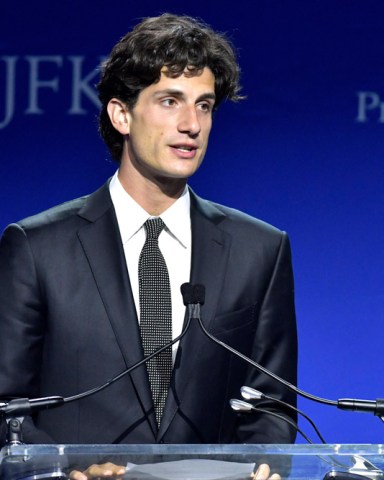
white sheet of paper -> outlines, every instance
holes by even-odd
[[[255,463],[241,463],[204,459],[189,459],[176,461],[151,464],[136,465],[132,464],[127,464],[127,472],[124,477],[125,479],[136,480],[153,479],[170,480],[248,480],[250,477],[255,467]]]

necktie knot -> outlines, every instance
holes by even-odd
[[[160,217],[157,218],[149,219],[145,222],[144,226],[147,232],[147,238],[149,238],[157,240],[162,230],[164,229],[165,225],[163,221]]]

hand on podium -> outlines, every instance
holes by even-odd
[[[270,476],[270,469],[269,465],[265,464],[261,464],[257,469],[255,472],[253,472],[251,480],[281,480],[281,478],[279,474],[275,473]]]
[[[83,480],[102,479],[121,480],[126,471],[125,467],[116,465],[109,462],[104,464],[99,465],[95,464],[90,466],[83,472],[77,471],[75,470],[70,473],[70,480]]]

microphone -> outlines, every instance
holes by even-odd
[[[337,400],[337,407],[340,409],[350,411],[367,412],[372,413],[376,416],[380,417],[384,421],[383,417],[384,415],[384,399],[378,399],[375,401],[369,400],[353,399],[346,398]]]
[[[201,285],[192,286],[190,283],[182,285],[181,289],[183,296],[184,303],[188,308],[192,308],[190,302],[197,302],[196,308],[190,317],[197,320],[204,334],[211,340],[246,362],[258,370],[282,384],[295,393],[307,399],[328,405],[336,406],[341,409],[354,411],[373,412],[383,420],[384,410],[384,399],[378,399],[375,401],[365,400],[343,399],[336,401],[323,398],[316,396],[302,390],[259,364],[223,342],[216,338],[207,331],[202,322],[200,312],[200,304],[204,304],[205,294],[205,287]],[[235,410],[244,412],[255,411],[271,415],[284,421],[293,426],[300,435],[309,443],[313,443],[309,438],[298,426],[293,420],[277,413],[269,410],[253,406],[247,402],[235,399],[230,400],[231,407]],[[274,401],[294,410],[306,418],[313,427],[322,442],[326,443],[312,420],[305,414],[293,406],[279,399],[272,398],[255,390],[257,396]],[[381,470],[375,469],[373,465],[366,466],[366,468],[358,471],[362,479],[365,478],[382,478],[383,473]],[[334,470],[326,475],[323,480],[327,480],[333,478],[343,480],[357,478],[350,468],[349,472],[335,472]],[[250,387],[244,387],[244,395],[251,395],[251,391]],[[347,467],[334,458],[333,463],[345,468]],[[369,477],[373,473],[376,477]],[[332,476],[336,473],[340,476]],[[365,477],[361,475],[368,475]]]
[[[203,333],[211,340],[258,370],[282,384],[295,393],[312,400],[322,403],[337,405],[336,401],[324,399],[310,394],[300,389],[277,375],[235,349],[213,336],[207,331],[202,322],[200,312],[200,308],[195,308],[193,311],[195,315],[191,317],[197,320]],[[186,283],[181,286],[181,291],[183,296],[184,304],[191,308],[194,306],[189,303],[192,299],[192,302],[199,300],[204,300],[205,296],[205,287],[202,285],[191,285],[190,283]],[[201,307],[198,303],[196,306]]]
[[[353,463],[352,467],[345,462],[340,461],[337,457],[331,456],[317,455],[323,462],[332,466],[331,470],[325,474],[323,480],[366,480],[384,478],[384,473],[369,461],[360,455],[352,455],[351,459]],[[286,422],[293,426],[296,430],[308,443],[313,444],[311,440],[299,427],[295,422],[288,418],[273,411],[255,406],[242,400],[235,399],[231,399],[230,404],[232,409],[239,412],[246,413],[260,412],[264,414],[269,414]],[[249,387],[242,387],[241,392],[244,397],[252,397],[252,399],[257,399],[266,398],[283,404],[295,410],[306,418],[311,423],[319,437],[325,443],[323,439],[311,419],[298,409],[287,403],[264,394]],[[335,470],[336,467],[344,469],[342,470]]]
[[[187,322],[181,334],[177,337],[141,360],[126,369],[103,384],[81,393],[68,397],[52,396],[33,399],[23,398],[16,398],[4,403],[0,403],[0,412],[1,428],[0,445],[3,444],[6,435],[4,435],[5,425],[4,419],[14,419],[18,417],[28,416],[39,411],[58,407],[64,404],[83,399],[95,394],[107,388],[111,385],[143,364],[182,339],[187,332],[191,323],[191,319],[200,316],[200,305],[204,303],[205,288],[199,285],[193,286],[190,284],[183,284],[181,288],[185,305],[188,305],[188,311]],[[8,437],[10,429],[11,420],[8,423]]]
[[[183,283],[180,288],[182,295],[184,304],[188,310],[188,318],[200,320],[200,310],[202,304],[203,306],[205,299],[205,287],[199,284],[193,285],[190,283]]]
[[[294,427],[294,428],[308,443],[312,444],[314,443],[299,427],[293,420],[289,418],[267,409],[256,407],[250,403],[237,399],[230,399],[230,404],[232,409],[243,413],[247,413],[258,412],[267,414],[284,421]]]
[[[207,331],[202,322],[200,314],[200,305],[196,304],[199,308],[194,310],[193,318],[197,320],[204,334],[211,340],[258,370],[286,387],[293,392],[302,397],[322,404],[334,406],[343,410],[366,412],[373,413],[377,416],[384,422],[384,399],[377,399],[376,401],[356,399],[350,399],[346,398],[337,400],[337,401],[319,397],[311,394],[297,387],[256,362],[212,335]],[[182,288],[183,298],[184,300],[184,291],[188,292],[187,296],[183,303],[187,304],[191,297],[193,301],[203,300],[202,305],[205,297],[205,287],[202,285],[183,284]]]
[[[12,418],[25,416],[41,410],[53,408],[91,396],[105,389],[149,360],[182,339],[186,334],[193,318],[197,320],[204,334],[215,343],[226,349],[236,356],[271,378],[282,384],[295,393],[305,398],[324,404],[336,406],[341,409],[346,410],[372,412],[383,420],[384,412],[384,399],[379,399],[375,401],[365,400],[341,399],[337,401],[325,399],[308,393],[295,386],[223,342],[216,338],[207,331],[203,324],[201,319],[200,308],[204,303],[205,299],[205,287],[200,284],[193,285],[190,283],[184,283],[181,287],[181,291],[184,303],[187,307],[188,311],[187,322],[185,327],[179,336],[154,352],[126,369],[102,385],[76,395],[70,397],[52,396],[33,399],[23,398],[17,398],[5,403],[0,403],[0,414],[2,418]]]
[[[188,329],[190,324],[190,318],[188,317],[187,325],[181,334],[173,340],[146,357],[131,366],[102,385],[76,395],[69,397],[52,396],[33,399],[23,398],[17,398],[5,403],[0,404],[0,413],[4,415],[6,418],[24,416],[46,409],[54,408],[70,402],[86,398],[103,390],[134,370],[172,345],[180,340],[184,336]]]
[[[284,406],[295,411],[309,422],[315,431],[320,440],[324,444],[328,443],[324,439],[319,430],[311,418],[302,411],[294,406],[284,401],[274,397],[269,396],[257,390],[247,386],[242,386],[240,391],[242,396],[245,400],[261,400],[266,399]]]
[[[34,412],[59,406],[65,403],[65,398],[58,396],[53,396],[49,397],[45,397],[34,399],[22,398],[18,398],[14,399],[7,403],[0,404],[0,412],[6,416],[4,417],[18,417],[31,415]]]

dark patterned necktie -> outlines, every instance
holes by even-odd
[[[165,225],[161,218],[146,220],[144,225],[147,233],[147,237],[139,259],[139,287],[140,309],[140,328],[144,352],[146,357],[172,340],[172,317],[171,292],[168,272],[166,264],[158,245],[158,238]],[[169,387],[172,368],[172,349],[170,347],[146,363],[152,393],[156,416],[157,424],[160,425],[162,415]]]

